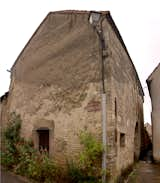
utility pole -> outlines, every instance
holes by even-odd
[[[107,152],[107,141],[106,126],[106,94],[104,93],[102,93],[102,140],[103,146],[102,161],[102,183],[106,183],[106,172],[107,164],[106,160]]]
[[[98,35],[101,48],[101,74],[102,92],[101,94],[102,100],[101,104],[102,108],[102,142],[103,146],[102,161],[102,183],[106,183],[106,173],[107,163],[106,159],[107,153],[107,141],[106,124],[107,119],[106,108],[106,97],[105,86],[104,79],[105,81],[104,72],[104,59],[105,59],[107,55],[106,51],[106,47],[104,37],[102,28],[102,24],[103,18],[104,18],[102,14],[98,12],[92,12],[91,11],[89,20],[91,24],[92,24],[96,31]]]

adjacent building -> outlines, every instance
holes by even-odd
[[[145,122],[144,127],[147,132],[150,139],[151,141],[152,139],[152,125],[150,123],[146,123]]]
[[[2,150],[4,147],[3,135],[2,135],[5,128],[7,124],[8,116],[7,112],[8,110],[8,100],[7,100],[9,93],[7,92],[2,96],[0,98],[0,133],[1,133],[0,137],[0,141],[1,145],[0,146]]]
[[[153,156],[154,160],[160,162],[160,62],[159,64],[154,70],[148,78],[147,81],[149,91],[151,99],[152,107],[151,117],[152,123],[152,138],[153,146]]]
[[[139,157],[141,145],[141,136],[143,128],[143,90],[136,71],[122,38],[109,12],[68,11],[50,12],[33,35],[18,57],[11,70],[11,81],[8,99],[8,109],[9,113],[14,112],[21,115],[22,121],[22,126],[21,135],[26,138],[32,138],[36,149],[47,148],[51,157],[61,166],[65,166],[66,158],[73,158],[81,151],[81,147],[78,135],[80,131],[86,130],[94,135],[100,142],[102,138],[102,127],[104,132],[106,132],[107,147],[109,147],[107,153],[107,164],[113,176],[118,176],[135,161]],[[104,121],[106,127],[104,130]]]

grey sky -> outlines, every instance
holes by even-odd
[[[129,53],[136,68],[142,84],[145,94],[144,112],[145,116],[145,122],[150,122],[150,113],[151,109],[150,104],[150,99],[148,95],[148,92],[145,81],[149,75],[158,64],[160,61],[160,23],[159,0],[66,0],[60,0],[56,1],[50,0],[6,0],[0,3],[0,20],[1,24],[0,45],[1,50],[0,57],[0,96],[4,94],[8,90],[10,73],[5,70],[10,69],[19,54],[40,23],[48,13],[49,11],[53,11],[69,9],[88,10],[109,10],[122,36]]]

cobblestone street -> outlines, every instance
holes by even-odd
[[[160,183],[160,164],[156,164],[148,163],[144,161],[140,161],[137,165],[135,169],[131,174],[127,182],[128,183]]]

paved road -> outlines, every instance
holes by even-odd
[[[1,170],[1,179],[0,183],[30,183],[28,181],[21,177],[13,174],[14,173],[7,172],[3,170]]]
[[[134,171],[131,175],[129,179],[128,183],[160,183],[160,164],[155,164],[147,163],[142,161],[140,162],[139,163]]]

